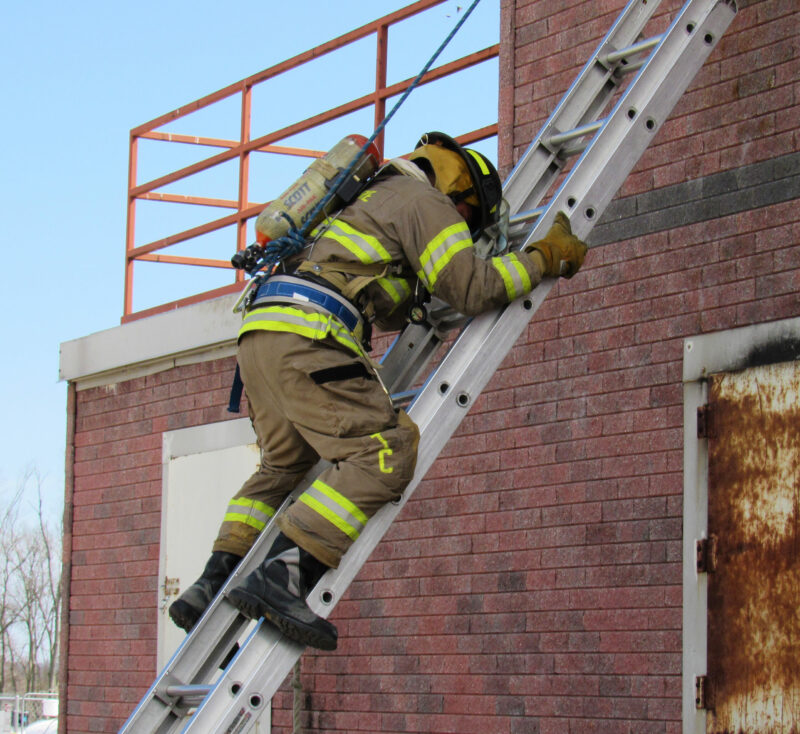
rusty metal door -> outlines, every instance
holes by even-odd
[[[712,553],[708,586],[708,617],[707,734],[800,734],[800,447],[800,362],[786,362],[711,376],[707,414],[709,462],[709,508],[708,527]]]

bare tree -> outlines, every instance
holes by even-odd
[[[34,468],[25,474],[18,490],[0,518],[0,566],[4,571],[5,584],[0,599],[0,620],[2,635],[1,647],[3,675],[0,690],[5,691],[21,692],[55,688],[55,683],[61,597],[60,567],[61,530],[57,523],[48,520],[44,512],[41,477]],[[33,484],[35,499],[31,508],[33,519],[21,520],[22,499]]]
[[[0,692],[15,689],[14,672],[15,674],[14,654],[11,631],[19,620],[20,611],[14,591],[15,581],[19,576],[20,570],[16,560],[16,549],[18,542],[18,520],[20,500],[24,489],[20,486],[0,515],[0,572],[4,581],[0,595],[0,670]],[[8,687],[8,677],[12,678],[12,685]]]

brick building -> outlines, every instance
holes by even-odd
[[[301,667],[306,731],[549,734],[590,731],[617,734],[696,732],[707,715],[694,704],[696,677],[715,683],[704,647],[717,633],[706,617],[706,583],[696,572],[695,542],[708,534],[705,505],[715,505],[705,478],[706,445],[696,432],[697,409],[705,402],[711,373],[740,372],[795,362],[800,356],[800,139],[800,11],[793,0],[741,1],[737,17],[592,234],[586,266],[576,278],[557,285],[332,616],[341,637],[336,653],[305,653]],[[236,326],[228,296],[153,316],[62,345],[62,375],[69,381],[66,573],[68,612],[64,633],[61,732],[116,732],[156,674],[165,473],[170,471],[164,436],[178,442],[228,421],[239,433],[214,449],[248,442],[241,420],[226,413]],[[551,3],[534,0],[502,0],[498,148],[500,167],[508,173],[623,6],[623,1]],[[752,683],[764,666],[754,668],[750,689],[725,688],[719,678],[709,731],[797,731],[800,724],[797,616],[784,621],[796,635],[785,665],[769,672],[781,692]],[[272,731],[291,732],[292,693],[287,686],[273,701]],[[793,553],[784,569],[797,608],[797,503]],[[659,22],[679,5],[665,1]],[[798,428],[796,412],[788,418],[790,433]],[[747,700],[752,713],[735,718]]]

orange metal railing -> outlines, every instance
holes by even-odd
[[[415,3],[177,109],[131,130],[130,140],[123,322],[232,292],[241,288],[242,272],[237,270],[231,284],[138,312],[133,311],[134,262],[154,262],[231,269],[229,260],[162,254],[166,248],[233,225],[236,231],[235,249],[242,250],[247,244],[247,222],[262,210],[265,204],[249,201],[250,155],[261,152],[312,158],[323,156],[325,152],[279,144],[288,138],[364,108],[373,107],[375,128],[385,117],[387,99],[403,93],[412,82],[412,78],[387,86],[388,37],[390,27],[439,4],[445,0],[420,0]],[[377,46],[374,91],[321,113],[252,138],[251,121],[253,89],[259,84],[373,34],[376,38]],[[233,212],[211,221],[139,246],[135,245],[136,203],[145,200],[226,208]],[[144,139],[223,148],[222,152],[144,183],[136,183],[140,140]],[[203,137],[160,131],[163,126],[236,95],[240,95],[240,136],[238,140]],[[160,188],[238,158],[238,190],[235,198],[224,199],[158,192]],[[498,56],[500,46],[496,44],[430,70],[421,81],[421,85],[438,80]],[[464,145],[497,135],[497,123],[457,136]],[[375,141],[383,155],[383,133]]]

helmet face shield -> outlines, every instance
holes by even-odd
[[[464,148],[451,137],[439,132],[429,132],[422,136],[410,158],[427,158],[436,173],[436,188],[452,198],[455,203],[464,202],[473,206],[476,212],[473,228],[473,239],[477,239],[486,229],[498,221],[502,196],[502,185],[496,170],[491,162],[478,151]],[[456,158],[461,166],[455,165]]]

